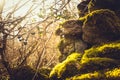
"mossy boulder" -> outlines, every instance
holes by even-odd
[[[87,0],[80,2],[77,6],[77,8],[79,12],[78,15],[79,13],[79,17],[82,17],[86,15],[87,13],[88,15],[88,5],[90,1],[91,0]]]
[[[86,73],[100,70],[111,69],[115,67],[118,67],[120,62],[120,61],[108,58],[85,58],[87,59],[82,59],[81,62],[80,66],[81,65],[79,69],[79,72],[80,74],[83,73],[81,74]]]
[[[118,60],[120,60],[120,56],[119,58],[120,54],[120,42],[119,41],[117,42],[105,44],[101,46],[95,47],[89,48],[91,49],[86,50],[82,58],[84,59],[85,58],[92,58],[97,57],[106,58],[110,58]]]
[[[63,23],[61,25],[56,31],[56,34],[60,36],[61,36],[61,40],[59,44],[58,43],[58,48],[61,53],[61,57],[60,55],[59,60],[60,62],[66,59],[67,56],[74,52],[83,53],[85,49],[89,48],[88,47],[87,43],[82,40],[82,27],[84,20],[84,18],[82,18],[78,20],[72,20],[66,21]]]
[[[110,43],[102,45],[97,47],[93,47],[87,50],[85,50],[85,52],[81,59],[81,64],[80,71],[83,72],[83,71],[85,72],[89,72],[93,71],[102,70],[110,68],[119,67],[120,65],[120,56],[119,58],[120,54],[120,45],[119,40],[118,42]]]
[[[83,21],[81,20],[69,20],[67,21],[63,22],[65,23],[61,23],[59,28],[57,29],[59,30],[56,30],[57,35],[64,36],[66,38],[81,38],[82,34],[82,27]]]
[[[120,10],[120,1],[118,0],[91,0],[88,6],[89,6],[89,10],[91,11],[101,9],[107,9],[114,10],[115,11]]]
[[[85,15],[85,19],[82,29],[83,33],[82,37],[84,41],[92,45],[95,45],[109,42],[117,40],[120,38],[120,20],[113,11],[106,9],[99,9],[101,10],[96,10],[92,12],[86,16]]]
[[[113,78],[110,80],[114,79],[112,80],[119,80],[120,77],[118,76],[119,72],[119,70],[118,68],[115,72],[114,68],[115,69],[120,67],[120,61],[119,57],[120,53],[120,43],[118,40],[117,42],[104,44],[105,45],[101,45],[94,47],[93,47],[87,50],[86,49],[84,54],[82,54],[76,53],[72,54],[65,60],[54,67],[50,74],[50,77],[54,80],[66,80],[64,79],[69,80],[109,80],[109,78]],[[110,74],[110,71],[112,71],[112,73]],[[116,76],[114,75],[115,73],[116,75]],[[112,75],[113,76],[109,76],[111,75]]]
[[[105,79],[104,78],[104,74],[102,72],[98,72],[94,71],[96,72],[83,74],[81,75],[77,75],[73,77],[65,79],[68,80],[107,80]]]
[[[62,39],[58,47],[62,55],[60,58],[61,59],[61,63],[57,64],[50,73],[50,79],[55,80],[120,80],[120,54],[120,18],[118,14],[119,14],[120,10],[120,1],[116,0],[84,0],[76,7],[78,7],[80,19],[78,20],[72,20],[64,22],[61,26],[56,32],[61,38]],[[80,53],[84,53],[85,54],[80,54]],[[76,44],[78,45],[76,48]],[[81,5],[84,4],[86,5]],[[83,11],[84,13],[81,12]],[[77,53],[72,53],[75,52]],[[87,5],[88,3],[88,7]]]
[[[67,56],[74,52],[80,53],[84,53],[84,50],[88,48],[88,47],[87,43],[84,42],[80,39],[61,39],[61,40],[58,46],[59,51],[61,52],[61,56],[59,58],[60,62],[61,61],[65,60]]]
[[[78,53],[74,53],[70,55],[69,55],[66,60],[65,60],[61,63],[57,64],[53,69],[50,74],[50,78],[53,80],[60,80],[58,79],[62,80],[66,78],[67,77],[72,76],[78,73],[78,68],[80,63],[79,62],[82,56],[82,55]]]
[[[90,73],[83,74],[74,76],[75,77],[68,78],[65,80],[120,80],[120,68],[115,68],[111,70],[99,71],[97,71]]]

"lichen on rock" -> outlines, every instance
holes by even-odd
[[[93,47],[85,51],[85,52],[82,58],[91,58],[96,57],[107,58],[105,57],[115,59],[117,60],[120,60],[120,56],[119,58],[120,54],[120,45],[119,41],[117,42],[116,42],[105,44],[101,46],[97,47]]]
[[[72,53],[74,52],[81,53],[81,54],[84,53],[84,50],[87,49],[88,46],[87,45],[85,42],[83,42],[81,39],[61,39],[60,43],[59,43],[58,48],[61,53],[61,56],[60,56],[61,58],[60,58],[60,61],[62,61],[65,60],[66,57]],[[65,56],[63,57],[63,56]],[[62,56],[62,57],[61,56]]]
[[[106,9],[99,9],[101,10],[97,10],[92,12],[86,16],[85,15],[86,19],[84,22],[82,29],[83,33],[82,37],[84,41],[88,43],[93,45],[105,43],[113,41],[118,40],[120,36],[120,20],[113,11]]]
[[[87,8],[83,14],[82,13],[78,14],[80,15],[80,18],[76,20],[71,20],[64,22],[61,26],[57,31],[58,35],[61,36],[61,40],[62,39],[58,47],[61,53],[61,58],[60,56],[61,62],[62,63],[60,63],[54,67],[50,74],[50,78],[53,80],[120,80],[120,54],[120,18],[118,14],[119,14],[120,8],[120,1],[116,0],[84,0],[82,3],[77,6],[79,11],[84,10],[85,6]],[[86,5],[81,5],[84,3]],[[75,52],[77,53],[72,53]]]
[[[61,40],[59,44],[58,43],[58,48],[61,53],[61,55],[59,59],[61,61],[65,60],[67,56],[74,52],[81,53],[83,53],[85,49],[87,49],[88,48],[87,43],[85,43],[82,39],[82,27],[84,19],[85,18],[81,19],[83,18],[76,20],[72,20],[66,21],[60,25],[61,26],[57,29],[56,34],[60,36],[61,36]]]
[[[80,4],[77,5],[77,8],[79,12],[78,11],[79,17],[82,17],[86,15],[87,13],[88,15],[88,5],[90,1],[91,0],[83,0],[85,1],[81,1]]]
[[[60,26],[56,31],[57,34],[59,30],[59,34],[58,35],[62,36],[63,34],[65,38],[80,38],[82,34],[82,27],[83,21],[81,20],[70,20],[66,21],[64,23],[60,24]]]
[[[91,73],[81,74],[83,75],[78,75],[65,79],[68,80],[119,80],[120,78],[120,74],[119,76],[120,72],[120,68],[115,68],[115,69],[103,71],[96,71]]]
[[[53,69],[50,74],[50,78],[54,80],[59,79],[65,79],[67,77],[72,76],[76,74],[77,74],[78,69],[80,62],[79,62],[81,58],[82,55],[78,53],[74,53],[70,55],[69,55],[66,60],[65,60],[61,63],[57,64]]]
[[[89,10],[91,11],[101,9],[109,9],[115,11],[120,10],[120,1],[118,0],[90,0],[90,3],[88,5]]]
[[[59,64],[55,66],[50,74],[50,77],[54,80],[58,79],[62,80],[66,79],[67,80],[71,79],[70,80],[80,79],[78,80],[88,80],[86,79],[91,80],[93,79],[98,80],[103,80],[107,78],[108,75],[110,79],[110,76],[107,71],[110,70],[108,71],[115,69],[115,68],[119,68],[120,64],[120,62],[119,57],[115,57],[120,55],[120,45],[119,41],[117,42],[115,42],[102,45],[95,47],[89,48],[91,49],[86,50],[84,54],[75,53],[70,55],[71,56],[68,56],[66,60],[65,60]],[[103,75],[101,77],[97,75],[101,75],[102,72]],[[120,78],[120,77],[116,75],[116,78]],[[117,56],[111,56],[115,54]],[[79,75],[79,77],[76,77],[76,75]],[[113,80],[115,78],[111,76]],[[90,75],[94,77],[89,77]],[[93,72],[97,72],[97,74],[95,73]],[[115,73],[117,74],[119,73],[117,72]],[[72,77],[72,79],[70,78],[68,77]],[[110,56],[109,54],[110,52]],[[117,71],[119,71],[118,69]],[[112,72],[114,73],[116,72]],[[112,73],[111,75],[113,75]]]

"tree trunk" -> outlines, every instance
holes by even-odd
[[[7,72],[11,77],[12,73],[9,63],[6,58],[6,51],[5,53],[6,49],[7,37],[7,35],[3,35],[2,46],[0,49],[1,61],[5,68],[6,68]]]

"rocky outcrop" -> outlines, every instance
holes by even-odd
[[[79,11],[79,16],[80,18],[76,20],[70,20],[65,22],[57,29],[56,34],[60,36],[61,36],[61,41],[58,47],[61,53],[60,59],[61,63],[60,63],[54,67],[50,74],[50,79],[55,80],[120,80],[120,33],[120,14],[119,16],[120,8],[120,1],[116,0],[83,0],[77,7]]]
[[[83,33],[82,36],[84,37],[82,37],[84,41],[92,45],[100,44],[109,42],[117,40],[120,38],[120,20],[113,11],[112,11],[108,9],[99,9],[101,10],[96,10],[92,12],[86,16],[85,15],[85,19],[82,29]]]
[[[88,15],[88,5],[90,1],[91,0],[84,0],[86,1],[82,1],[79,5],[78,3],[77,8],[79,12],[79,17],[82,17],[86,15],[87,13]]]
[[[73,53],[69,56],[68,56],[66,60],[65,60],[61,63],[60,63],[54,67],[50,74],[50,78],[53,80],[119,80],[120,78],[120,74],[119,76],[120,72],[119,73],[120,69],[120,56],[119,58],[120,54],[120,42],[114,42],[116,43],[111,43],[103,45],[96,47],[91,48],[85,51],[85,53],[83,55],[78,53]]]
[[[58,46],[60,53],[61,51],[61,55],[59,59],[61,61],[63,61],[65,59],[66,59],[67,56],[74,52],[76,52],[83,53],[85,49],[89,48],[88,47],[87,43],[85,43],[82,39],[82,30],[83,20],[69,20],[71,21],[67,21],[61,24],[61,26],[57,29],[56,34],[60,36],[61,36],[61,40]]]
[[[92,46],[96,45],[100,45],[106,43],[112,42],[120,39],[120,19],[115,15],[117,14],[113,13],[115,12],[108,9],[99,9],[101,10],[96,10],[77,20],[72,20],[64,22],[56,32],[57,35],[61,36],[61,40],[58,46],[59,50],[60,51],[62,55],[60,57],[60,61],[64,60],[68,55],[74,52],[83,53],[85,52],[83,51],[91,47]]]
[[[90,0],[90,2],[88,6],[89,6],[89,10],[91,11],[101,9],[109,9],[115,11],[116,11],[120,10],[120,1],[118,0]]]

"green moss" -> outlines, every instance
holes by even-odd
[[[43,67],[39,69],[38,72],[39,73],[47,78],[48,78],[50,73],[51,69],[46,67]]]
[[[116,41],[118,42],[108,43],[103,45],[97,46],[95,46],[87,50],[84,51],[86,52],[82,55],[83,54],[74,53],[70,55],[61,63],[60,63],[54,67],[50,74],[50,77],[54,80],[65,80],[63,79],[70,80],[118,80],[120,79],[119,76],[120,72],[119,74],[119,69],[114,69],[117,68],[120,66],[120,57],[119,59],[120,53],[120,41]]]
[[[76,40],[72,39],[61,39],[60,44],[59,42],[58,48],[61,53],[61,57],[60,55],[59,60],[61,61],[65,60],[67,56],[74,52],[81,53],[83,53],[86,48],[87,50],[88,45],[80,39],[74,39]]]
[[[67,39],[61,39],[61,40],[58,45],[58,48],[61,53],[60,57],[59,55],[59,60],[60,62],[66,59],[67,56],[74,52],[75,52],[75,40]]]
[[[62,55],[63,54],[67,56],[71,53],[75,52],[75,48],[74,45],[75,41],[70,39],[61,39],[60,43],[58,44],[58,48]]]
[[[99,9],[101,10],[96,10],[90,13],[88,17],[90,18],[90,17],[94,19],[95,17],[95,19],[98,18],[102,17],[103,18],[104,16],[104,20],[102,21],[106,21],[108,25],[111,24],[113,25],[111,26],[115,26],[118,25],[116,26],[120,25],[119,21],[120,23],[120,21],[118,17],[116,16],[115,12],[108,9]],[[115,21],[113,23],[113,18]],[[97,17],[96,18],[96,16],[97,16]],[[114,23],[115,22],[117,23]]]
[[[81,17],[77,20],[80,20],[83,24],[86,19],[86,16],[82,16],[84,17]]]
[[[98,10],[92,11],[92,12],[85,16],[86,17],[81,18],[81,20],[84,20],[85,18],[85,20],[84,24],[90,20],[91,20],[95,19],[94,20],[98,19],[102,17],[103,22],[104,21],[107,21],[108,26],[110,23],[111,24],[114,26],[118,25],[116,26],[120,25],[119,21],[120,23],[120,21],[118,17],[116,16],[115,12],[108,9],[100,9]],[[116,23],[113,22],[118,22]],[[103,18],[104,16],[104,20]],[[116,21],[113,21],[114,20]],[[113,23],[111,23],[111,22],[112,22]],[[101,25],[101,27],[102,27],[102,26]],[[108,23],[109,23],[109,24],[108,24]]]
[[[103,46],[93,47],[87,50],[85,50],[85,52],[82,58],[85,59],[83,58],[87,58],[100,57],[105,57],[109,58],[116,59],[120,60],[120,56],[119,58],[120,54],[120,43],[118,42],[113,42],[115,43],[110,43],[102,45]]]
[[[83,34],[82,37],[84,41],[92,45],[101,44],[110,42],[118,40],[120,36],[120,20],[113,11],[106,9],[99,9],[101,10],[96,10],[92,12],[85,16],[85,19],[82,30],[83,30]]]
[[[105,75],[99,72],[92,72],[94,73],[90,73],[79,75],[80,76],[75,76],[71,78],[65,79],[68,80],[104,80],[102,79],[104,76]]]
[[[116,69],[110,70],[106,72],[105,73],[107,80],[120,80],[120,68],[114,68]]]
[[[93,2],[91,1],[93,0],[91,0],[88,5],[88,12],[91,12],[91,8],[95,6]]]
[[[115,68],[111,70],[109,70],[105,69],[107,70],[96,71],[91,73],[91,72],[84,74],[77,75],[70,78],[65,79],[68,80],[120,80],[120,68]]]
[[[78,72],[78,68],[76,67],[78,67],[80,63],[79,62],[81,58],[82,55],[77,53],[72,53],[74,54],[69,55],[66,60],[61,63],[57,64],[53,69],[50,74],[50,78],[54,79],[54,80],[58,78],[59,79],[60,78],[64,78],[74,75]],[[72,73],[71,74],[71,72],[72,72]]]
[[[83,21],[79,20],[70,20],[66,21],[60,24],[59,28],[56,30],[56,34],[62,37],[64,35],[65,38],[80,38],[82,34],[82,29]]]
[[[81,61],[81,65],[79,71],[81,73],[86,73],[100,70],[109,69],[119,66],[119,61],[113,59],[107,58],[89,58],[87,59],[82,59]]]
[[[119,42],[115,42],[113,43],[105,44],[101,46],[95,47],[93,47],[87,50],[85,50],[85,52],[81,60],[81,63],[84,63],[81,65],[81,69],[79,69],[85,72],[93,71],[98,70],[106,69],[109,68],[113,68],[118,66],[120,65],[119,61],[120,59],[119,55],[120,57],[120,44]]]

